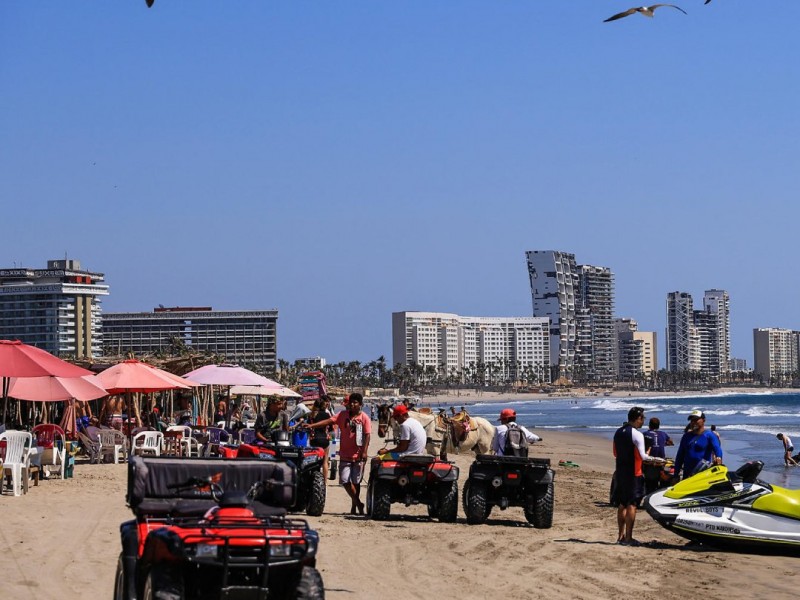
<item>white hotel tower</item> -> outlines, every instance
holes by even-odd
[[[489,370],[493,365],[502,366],[507,376],[516,379],[527,369],[536,373],[541,381],[549,381],[549,322],[548,318],[526,317],[463,317],[455,314],[447,313],[409,311],[392,313],[393,350],[393,364],[409,365],[414,364],[424,367],[433,366],[441,376],[456,374],[467,368],[482,364]]]

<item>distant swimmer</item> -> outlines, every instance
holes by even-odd
[[[672,4],[653,4],[655,5],[637,7],[631,8],[627,10],[616,14],[603,21],[608,22],[616,20],[638,13],[648,17],[653,17],[655,9],[662,7],[671,7],[678,10],[684,14],[688,14],[684,9]]]

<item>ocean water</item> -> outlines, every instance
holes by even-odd
[[[548,429],[597,434],[611,439],[615,431],[627,418],[627,411],[634,406],[642,406],[646,411],[645,432],[650,417],[659,417],[661,428],[672,437],[676,445],[667,448],[668,456],[674,456],[690,412],[697,408],[706,413],[706,427],[716,425],[721,438],[725,465],[734,469],[749,460],[762,460],[765,464],[762,478],[774,484],[792,488],[800,488],[800,467],[784,467],[782,446],[775,434],[782,432],[790,436],[796,448],[795,453],[800,452],[800,394],[768,393],[757,394],[697,395],[682,395],[676,394],[645,398],[636,396],[616,397],[565,398],[533,400],[512,400],[502,403],[476,403],[469,406],[469,412],[495,422],[501,408],[510,407],[516,410],[519,423],[533,429],[545,438]]]

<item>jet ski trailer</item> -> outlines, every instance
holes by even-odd
[[[650,516],[667,529],[690,540],[735,549],[772,548],[800,555],[800,490],[792,490],[769,484],[757,478],[763,467],[762,461],[751,461],[732,473],[724,465],[714,466],[680,482],[674,486],[656,491],[645,498],[644,506]]]

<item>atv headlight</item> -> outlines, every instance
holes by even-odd
[[[270,556],[275,557],[287,557],[291,556],[292,544],[271,544],[269,548],[270,548]]]
[[[216,558],[218,555],[218,546],[210,544],[197,544],[195,548],[195,556],[198,558]]]

